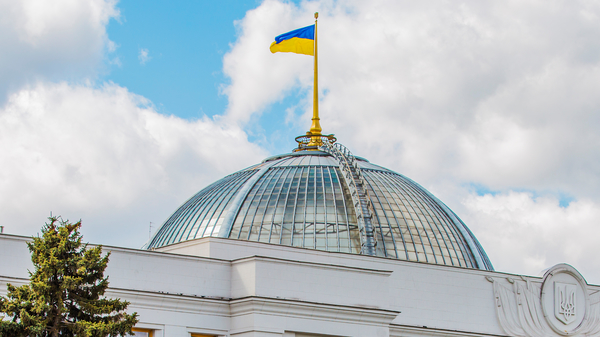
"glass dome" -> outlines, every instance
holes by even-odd
[[[372,255],[410,261],[488,270],[493,270],[491,263],[478,241],[461,220],[443,203],[418,184],[402,175],[371,163],[359,157],[354,157],[358,172],[352,173],[363,177],[370,210],[362,208],[355,195],[361,191],[345,176],[342,160],[324,151],[300,151],[265,159],[262,163],[229,175],[198,192],[171,215],[145,247],[151,249],[204,237],[220,237],[337,252]],[[373,245],[373,250],[364,250],[369,241]]]

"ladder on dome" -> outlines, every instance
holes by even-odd
[[[364,177],[355,157],[344,145],[327,141],[323,141],[319,149],[333,156],[338,162],[344,180],[350,191],[357,217],[361,242],[361,254],[366,255],[376,256],[376,250],[377,242],[374,227],[371,220],[374,213],[373,208]]]

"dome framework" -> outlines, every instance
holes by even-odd
[[[492,264],[475,237],[459,218],[444,204],[421,186],[403,175],[373,164],[362,158],[353,156],[342,144],[324,141],[317,150],[302,148],[294,153],[267,158],[263,162],[232,174],[203,189],[187,201],[169,217],[149,242],[146,248],[152,249],[204,237],[218,237],[267,243],[320,250],[377,256],[403,260],[478,269],[493,270]]]

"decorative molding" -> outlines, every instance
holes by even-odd
[[[522,277],[519,279],[508,277],[504,279],[487,276],[486,279],[493,284],[493,288],[497,315],[500,325],[509,336],[520,337],[560,337],[567,336],[600,337],[600,292],[590,293],[585,280],[575,268],[566,264],[558,264],[547,271],[541,284]]]
[[[252,296],[247,298],[234,299],[230,301],[231,317],[253,314],[263,314],[304,318],[311,320],[315,319],[351,323],[357,323],[388,326],[401,312],[383,309],[377,309],[340,305],[334,305],[301,301],[295,300]]]
[[[446,329],[431,328],[424,326],[415,326],[396,324],[390,324],[389,329],[389,336],[392,337],[506,337],[505,335],[489,334]]]
[[[387,277],[391,275],[394,271],[387,270],[367,268],[348,266],[337,264],[325,263],[311,262],[287,259],[266,256],[255,255],[232,260],[231,264],[233,265],[251,262],[264,262],[281,264],[286,265],[292,265],[312,267],[324,269],[340,270],[341,271],[373,274]]]
[[[229,299],[225,298],[221,299],[183,295],[170,294],[166,293],[141,291],[137,290],[113,288],[107,288],[107,297],[118,297],[126,300],[131,303],[130,308],[142,308],[154,310],[169,311],[184,313],[215,315],[218,316],[229,317]]]

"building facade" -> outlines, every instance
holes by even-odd
[[[112,254],[107,271],[110,283],[109,296],[131,301],[129,311],[139,312],[138,334],[159,337],[220,336],[520,336],[600,336],[600,287],[591,285],[571,266],[561,264],[550,269],[543,278],[495,272],[483,248],[465,224],[444,204],[412,180],[353,155],[342,146],[330,142],[311,149],[304,147],[294,153],[268,158],[261,163],[230,175],[202,190],[176,210],[143,249],[103,247]],[[27,270],[32,268],[25,237],[1,234],[0,242],[0,294],[5,295],[6,283],[17,285],[27,282]]]

